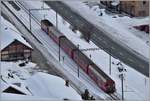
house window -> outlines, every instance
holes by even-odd
[[[146,1],[143,1],[143,5],[147,4],[146,3]]]

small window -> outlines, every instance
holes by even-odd
[[[146,3],[146,1],[143,1],[143,5],[147,4]]]

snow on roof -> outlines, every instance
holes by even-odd
[[[20,101],[32,101],[30,100],[37,101],[48,100],[52,100],[53,101],[57,99],[52,98],[54,99],[50,98],[45,98],[44,96],[44,98],[37,96],[23,95],[17,94],[5,93],[1,93],[1,99],[4,100],[13,101],[11,100],[17,101],[15,100]]]
[[[1,92],[2,92],[8,88],[11,87],[27,95],[31,95],[31,93],[24,87],[19,87],[16,85],[10,84],[12,83],[8,83],[4,82],[1,78]]]
[[[32,78],[27,79],[27,85],[34,96],[49,97],[53,98],[57,98],[59,100],[65,99],[65,98],[73,100],[81,100],[81,96],[71,87],[69,87],[65,86],[65,81],[62,79],[58,77],[51,75],[43,73],[39,73],[41,72],[37,73],[31,77]]]
[[[14,62],[4,62],[0,61],[1,67],[1,79],[0,77],[1,83],[1,92],[8,88],[9,87],[11,87],[22,92],[23,93],[29,95],[31,95],[30,91],[25,87],[27,87],[24,81],[24,79],[26,79],[30,77],[30,76],[29,72],[24,68],[31,68],[37,65],[34,65],[36,64],[30,62],[23,67],[19,67],[18,63],[19,65],[21,62],[22,61]],[[9,73],[10,75],[14,77],[12,77],[8,76]]]
[[[0,80],[0,89],[1,87],[0,92],[1,92],[8,88],[10,86],[2,80],[2,77]]]
[[[111,5],[115,6],[119,5],[120,1],[119,0],[115,0],[113,1],[112,1]]]
[[[1,45],[0,50],[4,49],[6,47],[15,40],[15,39],[19,41],[30,48],[32,48],[30,44],[19,34],[17,33],[19,33],[15,27],[10,23],[7,21],[2,17],[1,18],[1,24],[2,22],[1,26],[2,24],[1,29],[1,35],[0,33],[1,41]]]

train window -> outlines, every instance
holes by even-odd
[[[108,86],[107,82],[105,85],[106,86]]]

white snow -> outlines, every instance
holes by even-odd
[[[31,48],[32,48],[30,44],[29,46],[29,44],[25,39],[24,40],[22,36],[19,36],[21,35],[17,33],[19,33],[16,28],[9,23],[5,20],[3,19],[5,18],[1,17],[1,24],[2,22],[1,26],[2,24],[1,29],[1,35],[0,33],[1,41],[1,45],[0,50],[4,49],[6,47],[14,41],[15,39],[19,41],[25,45]]]
[[[62,79],[58,77],[51,75],[43,73],[36,73],[36,74],[32,76],[32,77],[27,80],[27,85],[31,91],[33,95],[38,96],[47,97],[51,96],[51,98],[56,98],[57,100],[61,100],[66,98],[69,99],[77,100],[81,100],[81,97],[72,87],[68,86],[70,87],[65,86],[65,81]]]
[[[124,64],[123,65],[125,69],[126,67],[127,71],[125,74],[125,85],[124,87],[126,91],[125,92],[125,97],[126,99],[137,100],[149,99],[147,98],[148,93],[149,83],[149,78],[147,78],[141,74],[134,70],[130,67],[129,67]],[[68,23],[64,24],[63,25],[62,20],[60,16],[58,16],[59,21],[58,19],[59,24],[58,25],[59,30],[65,34],[75,45],[80,44],[80,48],[82,49],[89,48],[97,48],[97,47],[94,43],[90,42],[91,43],[86,43],[84,40],[80,39],[80,33],[78,32],[77,34],[73,33],[70,29],[68,29],[69,24]],[[103,51],[102,50],[91,52],[84,52],[88,57],[90,53],[92,57],[93,58],[91,58],[103,71],[109,75],[109,55]],[[116,64],[117,64],[119,60],[112,58],[112,60],[115,64],[113,65],[112,63],[112,72],[111,76],[113,80],[114,79],[116,83],[117,91],[119,93],[121,93],[121,82],[119,78],[118,79],[119,72],[118,72]],[[51,11],[33,12],[33,13],[40,21],[42,17],[43,18],[44,15],[46,15],[45,17],[48,19],[55,25],[55,14],[51,9]],[[39,8],[42,3],[40,2],[35,2],[38,4],[34,6],[32,1],[28,2],[30,1],[27,2],[24,2],[24,3],[27,7],[34,8]],[[49,41],[47,42],[43,42],[46,44],[49,42],[50,42],[53,43],[46,38],[48,38],[43,32],[43,36],[42,36],[41,37],[41,41],[44,36],[46,40],[44,41]],[[45,46],[48,48],[52,47],[52,45],[53,44]],[[56,53],[57,55],[55,57],[57,58],[57,56],[58,55],[56,51],[56,49],[54,49],[54,51],[52,52]],[[67,58],[66,59],[65,61],[69,61],[68,60]],[[63,52],[60,54],[63,54],[64,56]],[[22,15],[24,14],[25,16],[24,12]],[[67,57],[67,56],[65,55],[65,57]],[[46,4],[45,6],[47,7]],[[83,82],[85,82],[84,80]]]
[[[65,56],[65,60],[63,63],[61,60],[61,65],[57,63],[58,61],[58,47],[55,42],[51,39],[41,30],[39,25],[32,19],[32,30],[33,34],[37,37],[39,41],[41,41],[43,46],[37,45],[37,43],[33,43],[36,44],[38,49],[41,50],[42,50],[44,56],[50,61],[54,61],[53,63],[55,64],[57,69],[59,68],[60,71],[64,73],[65,73],[65,75],[69,73],[70,76],[66,78],[70,78],[68,79],[73,80],[72,82],[79,85],[77,86],[83,91],[88,88],[90,92],[91,93],[95,96],[99,98],[107,98],[108,96],[103,91],[99,89],[93,81],[81,70],[80,71],[80,76],[78,79],[77,74],[77,70],[78,66],[61,50],[61,57],[64,56]],[[18,16],[22,16],[20,18],[27,27],[29,28],[28,23],[28,14],[27,14],[22,10],[18,11],[20,12],[15,11],[10,5],[10,7],[14,12]],[[36,1],[37,5],[32,5],[34,3],[31,3],[32,1],[30,3],[30,4],[26,4],[24,2],[24,5],[26,5],[27,8],[31,8],[35,6],[38,8],[38,4],[42,5],[41,4],[41,2],[37,2]],[[54,15],[55,13],[52,9],[51,11],[52,11],[49,16],[50,19],[53,20],[53,23],[55,23],[55,19],[54,21],[55,15]],[[39,20],[43,19],[43,15],[39,15],[38,13],[40,12],[34,12],[34,13]],[[57,60],[57,62],[52,58],[50,54],[52,54]],[[45,12],[42,13],[45,15]],[[32,6],[27,6],[30,5]],[[49,14],[48,11],[47,13]],[[50,63],[52,62],[47,62]],[[44,45],[44,49],[43,47]],[[47,52],[48,50],[48,54]],[[70,62],[67,62],[68,61]]]
[[[13,101],[11,100],[16,101],[32,101],[30,100],[35,101],[49,100],[54,100],[52,101],[57,100],[57,99],[48,98],[36,96],[24,95],[17,94],[7,93],[1,93],[1,100],[8,101]]]
[[[1,62],[2,71],[1,74],[1,92],[8,88],[8,87],[12,87],[22,92],[27,95],[28,95],[27,98],[35,98],[36,96],[42,99],[42,98],[46,99],[50,98],[51,99],[57,99],[61,100],[66,98],[68,99],[81,100],[81,96],[70,86],[69,87],[65,86],[65,81],[59,77],[53,76],[49,74],[43,73],[38,73],[38,72],[33,75],[29,74],[28,70],[25,69],[30,68],[34,66],[36,65],[33,63],[30,64],[30,63],[24,67],[20,67],[18,66],[19,62],[13,63],[15,62]],[[2,98],[6,99],[10,99],[5,97],[8,94],[4,94],[3,96],[2,94]],[[9,77],[8,74],[9,73],[13,75],[13,78]],[[16,83],[20,83],[21,85],[22,86],[15,85]],[[19,97],[15,98],[17,99],[21,98],[19,96],[24,97],[20,95],[17,96]],[[31,67],[29,67],[30,65]]]
[[[97,16],[100,14],[98,14],[92,10],[87,6],[83,3],[79,1],[70,2],[64,1],[62,1],[66,4],[72,9],[83,17],[87,20],[93,24],[98,28],[102,30],[110,37],[121,45],[125,47],[134,53],[133,51],[134,51],[142,55],[148,60],[149,56],[149,46],[142,40],[138,37],[136,37],[128,27],[124,26],[123,25],[125,24],[121,22],[123,21],[117,20],[112,18],[112,16],[105,13],[103,9],[101,11],[103,12],[103,16]],[[126,22],[125,18],[123,22]],[[79,6],[76,6],[77,5]],[[149,20],[149,17],[148,18]]]
[[[18,66],[19,62],[15,63],[16,62],[12,63],[14,62],[0,62],[1,66],[1,92],[8,88],[9,87],[15,88],[16,89],[22,92],[27,95],[31,95],[31,93],[27,90],[25,85],[23,81],[31,76],[28,72],[28,71],[24,69],[24,67],[29,68],[34,66],[36,65],[30,65],[30,67],[26,65],[27,66],[21,67]],[[13,77],[8,76],[10,75]],[[21,86],[16,85],[18,84]]]
[[[148,92],[147,87],[148,89],[149,82],[148,78],[147,78],[141,74],[124,64],[122,65],[127,69],[127,73],[125,73],[125,87],[124,87],[126,91],[125,90],[125,95],[126,99],[143,99],[147,99]],[[63,23],[62,24],[62,19],[59,15],[58,17],[58,23],[59,21],[58,27],[60,31],[64,34],[75,44],[79,44],[81,49],[92,48],[99,48],[91,42],[90,43],[86,43],[85,41],[80,39],[80,35],[79,31],[78,34],[73,33],[69,28],[68,30],[69,24],[66,23],[65,27]],[[88,57],[90,53],[93,61],[103,70],[109,75],[109,55],[103,51],[102,50],[91,52],[84,52]],[[112,64],[112,73],[111,77],[116,81],[116,85],[118,93],[121,93],[121,81],[118,76],[119,74],[118,69],[117,71],[117,66]],[[55,18],[52,18],[56,16],[54,15],[49,15],[45,10],[45,14],[47,14],[46,18],[51,20],[54,25],[55,25]],[[118,63],[118,60],[117,60],[113,58],[112,57],[112,61],[116,64]],[[29,3],[28,5],[32,4],[33,3]],[[134,83],[130,81],[135,81]],[[145,82],[145,78],[146,80],[146,85]],[[141,95],[140,92],[143,92]],[[35,11],[34,14],[36,14]],[[48,17],[50,16],[51,18]],[[136,86],[135,84],[136,81]],[[28,3],[27,1],[26,3]],[[36,7],[38,7],[37,5]],[[140,81],[142,82],[139,82]],[[134,98],[133,97],[134,95]]]
[[[1,67],[1,87],[2,99],[5,100],[10,100],[10,98],[11,97],[13,98],[11,100],[23,100],[28,99],[26,100],[37,99],[41,100],[39,99],[45,100],[43,99],[52,100],[60,99],[58,100],[66,99],[66,98],[71,100],[75,99],[76,100],[81,100],[81,97],[71,86],[67,87],[65,85],[65,81],[59,77],[53,76],[49,74],[43,73],[36,73],[39,71],[35,71],[34,69],[37,65],[35,63],[29,62],[25,65],[26,66],[20,67],[19,64],[25,61],[9,62],[4,62],[0,61]],[[2,93],[4,90],[8,88],[8,87],[12,87],[26,94],[27,95],[12,94]],[[34,74],[33,74],[29,72],[34,71]],[[13,77],[11,77],[7,74],[9,74]],[[40,89],[40,93],[39,91]],[[10,26],[10,23],[9,24]],[[37,95],[39,96],[36,96]]]

